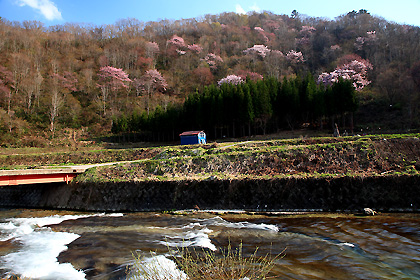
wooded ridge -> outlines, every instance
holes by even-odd
[[[420,119],[419,105],[420,89],[420,27],[401,25],[371,15],[365,10],[350,12],[333,20],[309,17],[295,13],[291,16],[274,14],[269,12],[244,14],[226,13],[176,21],[144,22],[132,18],[120,20],[112,25],[95,26],[70,23],[46,28],[41,22],[12,22],[0,17],[0,145],[5,146],[43,146],[47,138],[48,144],[63,145],[58,136],[66,135],[74,140],[116,134],[137,133],[140,141],[173,141],[185,129],[205,129],[210,138],[249,136],[305,126],[331,130],[335,122],[350,133],[371,130],[405,131],[418,128]]]

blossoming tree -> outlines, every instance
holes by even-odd
[[[300,45],[307,45],[311,42],[310,41],[312,35],[316,30],[314,27],[310,26],[302,26],[302,28],[299,33],[299,36],[300,34],[301,38],[296,39],[296,43]]]
[[[254,46],[243,51],[246,54],[254,54],[260,56],[261,58],[265,58],[270,51],[270,49],[264,45],[254,45]]]
[[[263,38],[265,43],[267,44],[269,41],[269,39],[265,33],[266,33],[264,29],[260,27],[254,27],[254,30],[258,32]]]
[[[189,45],[187,46],[188,50],[192,51],[193,52],[198,54],[202,52],[203,50],[203,48],[198,44],[191,44],[193,45]]]
[[[223,78],[222,79],[218,81],[218,85],[220,86],[225,83],[231,84],[233,85],[237,85],[244,82],[244,81],[240,76],[232,75],[228,75],[227,77]]]
[[[378,39],[376,33],[376,31],[368,31],[367,33],[366,31],[366,36],[361,37],[361,36],[356,38],[356,42],[354,44],[355,48],[360,51],[361,50],[366,46],[373,45]]]
[[[173,35],[172,38],[167,41],[167,44],[172,44],[180,48],[186,47],[186,45],[184,39],[182,37],[175,35]]]
[[[146,51],[146,55],[150,60],[151,58],[151,65],[154,69],[155,65],[155,57],[159,52],[160,51],[159,46],[156,42],[147,42],[145,46]]]
[[[151,94],[156,91],[165,91],[168,86],[168,85],[165,79],[160,72],[152,68],[152,70],[145,71],[147,72],[139,79],[135,79],[134,82],[134,86],[135,84],[137,94],[143,92],[147,94],[147,113],[149,116],[150,110],[150,102]]]
[[[218,65],[218,64],[223,63],[223,59],[219,56],[213,53],[208,53],[203,60],[204,61],[208,64],[211,69],[213,70],[217,69]]]
[[[179,55],[183,55],[186,54],[187,45],[182,37],[175,35],[173,35],[171,39],[167,40],[167,46],[172,46]]]
[[[303,63],[305,60],[302,53],[294,50],[290,50],[286,55],[286,58],[292,62],[293,63]]]
[[[110,66],[107,66],[100,68],[98,75],[99,77],[99,81],[98,86],[101,90],[101,100],[103,108],[103,116],[107,115],[106,114],[106,107],[108,100],[109,94],[112,93],[117,94],[118,90],[125,88],[129,88],[128,83],[132,82],[127,73],[125,73],[122,69],[116,68]]]
[[[340,78],[353,81],[353,85],[355,89],[359,91],[371,83],[367,77],[368,70],[374,69],[372,65],[368,60],[363,59],[356,55],[350,55],[344,56],[341,60],[341,62],[334,71],[327,73],[326,72],[319,75],[318,82],[327,85],[331,85],[339,80]]]

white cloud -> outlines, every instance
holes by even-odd
[[[250,10],[252,10],[258,13],[262,10],[256,5],[258,4],[254,3],[254,5],[250,7]]]
[[[236,7],[236,13],[241,14],[246,14],[245,10],[242,8],[240,4],[237,4]]]
[[[240,4],[236,4],[236,13],[241,14],[246,14],[246,12],[242,7]],[[249,7],[249,11],[254,11],[258,13],[262,10],[256,5],[258,4],[254,3],[254,5]]]
[[[56,6],[51,0],[18,0],[17,3],[21,6],[28,6],[34,9],[39,12],[48,20],[61,20],[63,19],[61,13]]]

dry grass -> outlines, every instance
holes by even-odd
[[[274,256],[268,254],[264,256],[258,256],[258,250],[257,248],[251,256],[244,256],[242,250],[242,243],[237,249],[233,249],[230,244],[226,249],[221,249],[217,252],[206,250],[191,250],[185,247],[177,249],[171,258],[175,261],[170,261],[173,265],[172,269],[167,263],[163,264],[156,261],[147,261],[145,257],[135,255],[135,265],[129,270],[130,279],[183,280],[188,279],[193,280],[197,279],[210,280],[225,280],[238,279],[247,280],[266,279],[271,278],[269,275],[277,259],[284,257],[284,252]]]

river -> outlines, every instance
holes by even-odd
[[[275,256],[284,252],[281,257],[275,260],[275,265],[270,275],[278,279],[420,279],[420,214],[382,214],[371,217],[340,214],[284,215],[270,216],[231,214],[226,215],[203,212],[186,215],[175,215],[166,213],[137,213],[111,214],[19,209],[0,211],[0,276],[19,275],[33,279],[129,279],[127,268],[134,263],[133,253],[145,256],[144,261],[164,260],[164,265],[171,268],[173,263],[167,253],[172,249],[184,246],[214,251],[229,245],[236,249],[242,243],[244,256],[251,255],[258,248],[257,254],[263,256],[267,254]]]

